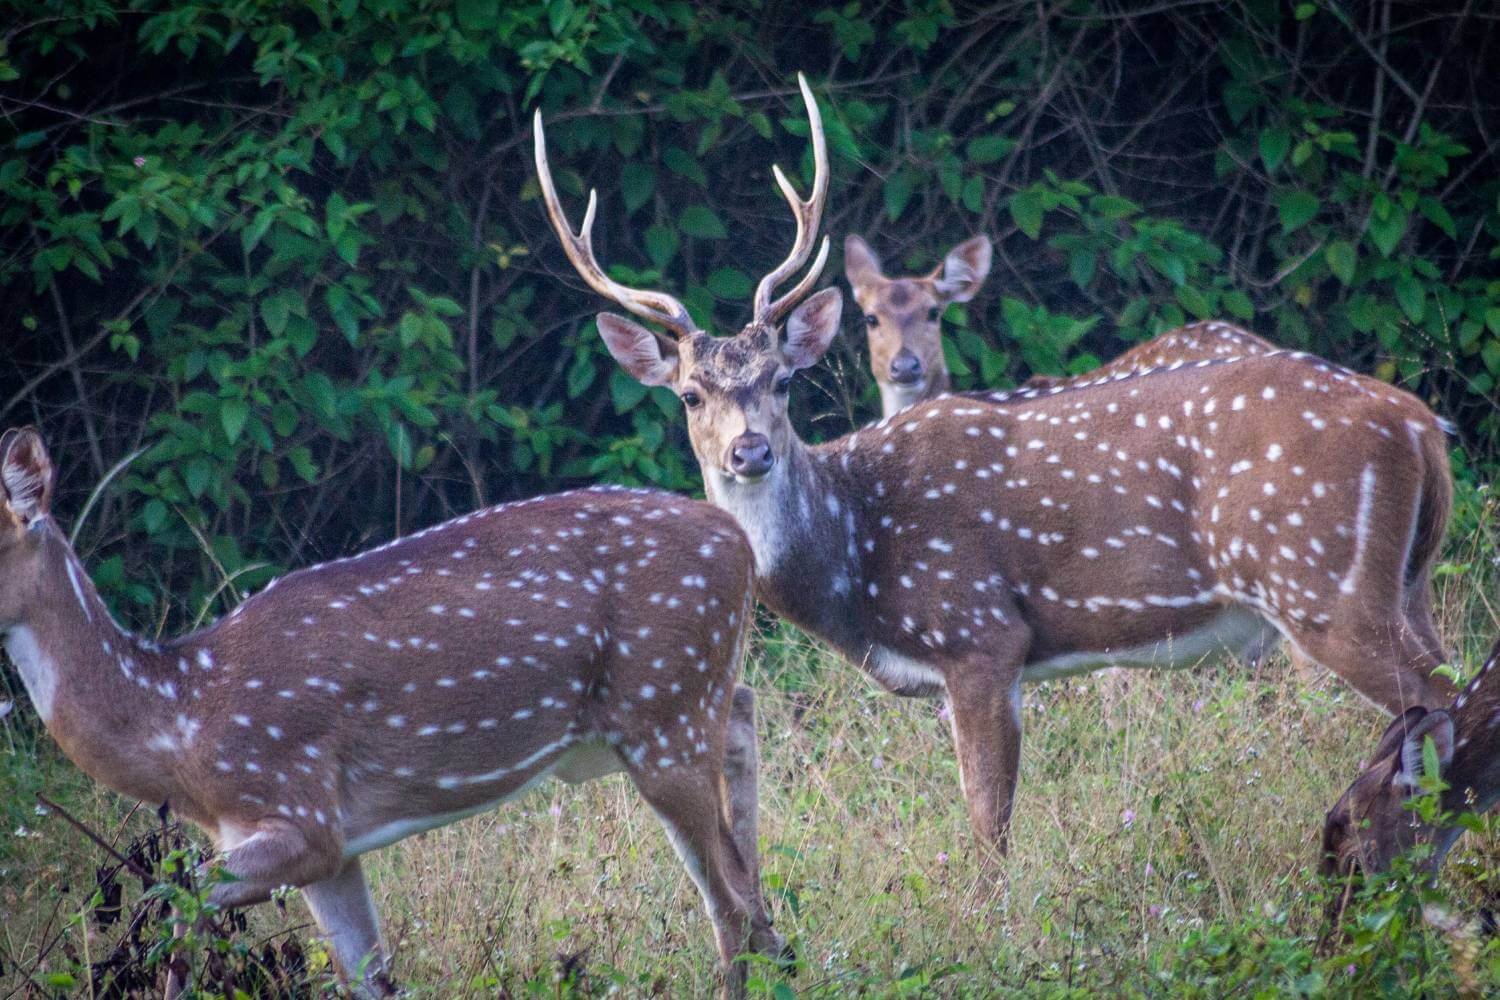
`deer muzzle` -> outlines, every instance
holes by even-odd
[[[924,374],[923,366],[920,358],[903,346],[892,359],[889,367],[890,379],[894,384],[904,387],[912,387],[919,384]]]
[[[730,470],[737,479],[751,481],[759,480],[769,472],[774,464],[774,458],[769,440],[765,435],[758,432],[746,432],[736,437],[730,444],[729,464]]]

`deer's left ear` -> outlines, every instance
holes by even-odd
[[[827,351],[840,327],[842,304],[842,295],[837,288],[826,288],[807,299],[787,318],[782,353],[787,363],[794,369],[804,369],[817,363]]]
[[[966,302],[973,298],[979,291],[991,268],[992,246],[987,236],[981,235],[970,238],[952,249],[945,258],[941,268],[941,277],[936,278],[936,289],[945,302]]]
[[[40,436],[33,428],[27,427],[6,431],[0,439],[0,496],[7,508],[28,526],[49,513],[55,473]]]
[[[1419,722],[1408,731],[1400,751],[1400,766],[1396,776],[1397,783],[1413,789],[1417,788],[1425,772],[1423,747],[1426,738],[1431,736],[1435,748],[1440,775],[1452,761],[1454,750],[1454,727],[1451,715],[1446,710],[1434,710],[1421,718]]]

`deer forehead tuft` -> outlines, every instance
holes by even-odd
[[[880,294],[881,305],[897,311],[912,310],[923,306],[934,300],[930,292],[924,284],[911,279],[898,279],[887,284]]]
[[[768,387],[780,365],[776,356],[774,332],[761,325],[752,325],[733,337],[716,338],[703,334],[695,336],[692,345],[692,373],[708,390],[721,392],[729,392]]]

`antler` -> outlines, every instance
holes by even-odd
[[[558,198],[548,164],[542,118],[539,108],[534,117],[535,164],[547,214],[569,259],[585,282],[596,291],[636,315],[665,327],[679,338],[694,332],[698,327],[683,305],[676,299],[662,292],[629,288],[610,279],[596,260],[592,246],[591,234],[597,203],[597,192],[592,188],[581,230],[573,232]]]
[[[789,292],[773,302],[771,297],[777,287],[806,262],[812,251],[826,198],[829,176],[825,137],[818,107],[803,74],[798,73],[798,81],[807,109],[814,154],[815,174],[811,196],[807,201],[801,200],[779,166],[773,166],[774,177],[792,210],[797,226],[796,238],[791,252],[784,262],[762,279],[757,288],[754,300],[754,322],[773,326],[806,294],[817,280],[826,261],[830,240],[825,236],[813,267]]]

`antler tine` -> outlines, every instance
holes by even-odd
[[[782,297],[772,302],[774,290],[809,259],[816,241],[817,232],[826,199],[829,177],[826,143],[820,112],[804,75],[799,72],[798,82],[807,109],[814,154],[815,174],[812,191],[808,200],[802,200],[779,166],[773,166],[773,173],[777,183],[792,210],[797,227],[794,245],[786,260],[762,279],[757,288],[754,300],[754,320],[759,323],[774,324],[811,288],[821,270],[827,251],[827,238],[814,270]]]
[[[548,164],[542,116],[539,108],[534,115],[535,164],[547,215],[570,261],[587,284],[597,292],[636,315],[665,327],[679,338],[696,331],[697,326],[684,306],[676,299],[662,292],[634,289],[617,283],[606,274],[596,259],[592,246],[592,228],[597,207],[597,190],[591,189],[582,228],[574,233],[560,202]]]

